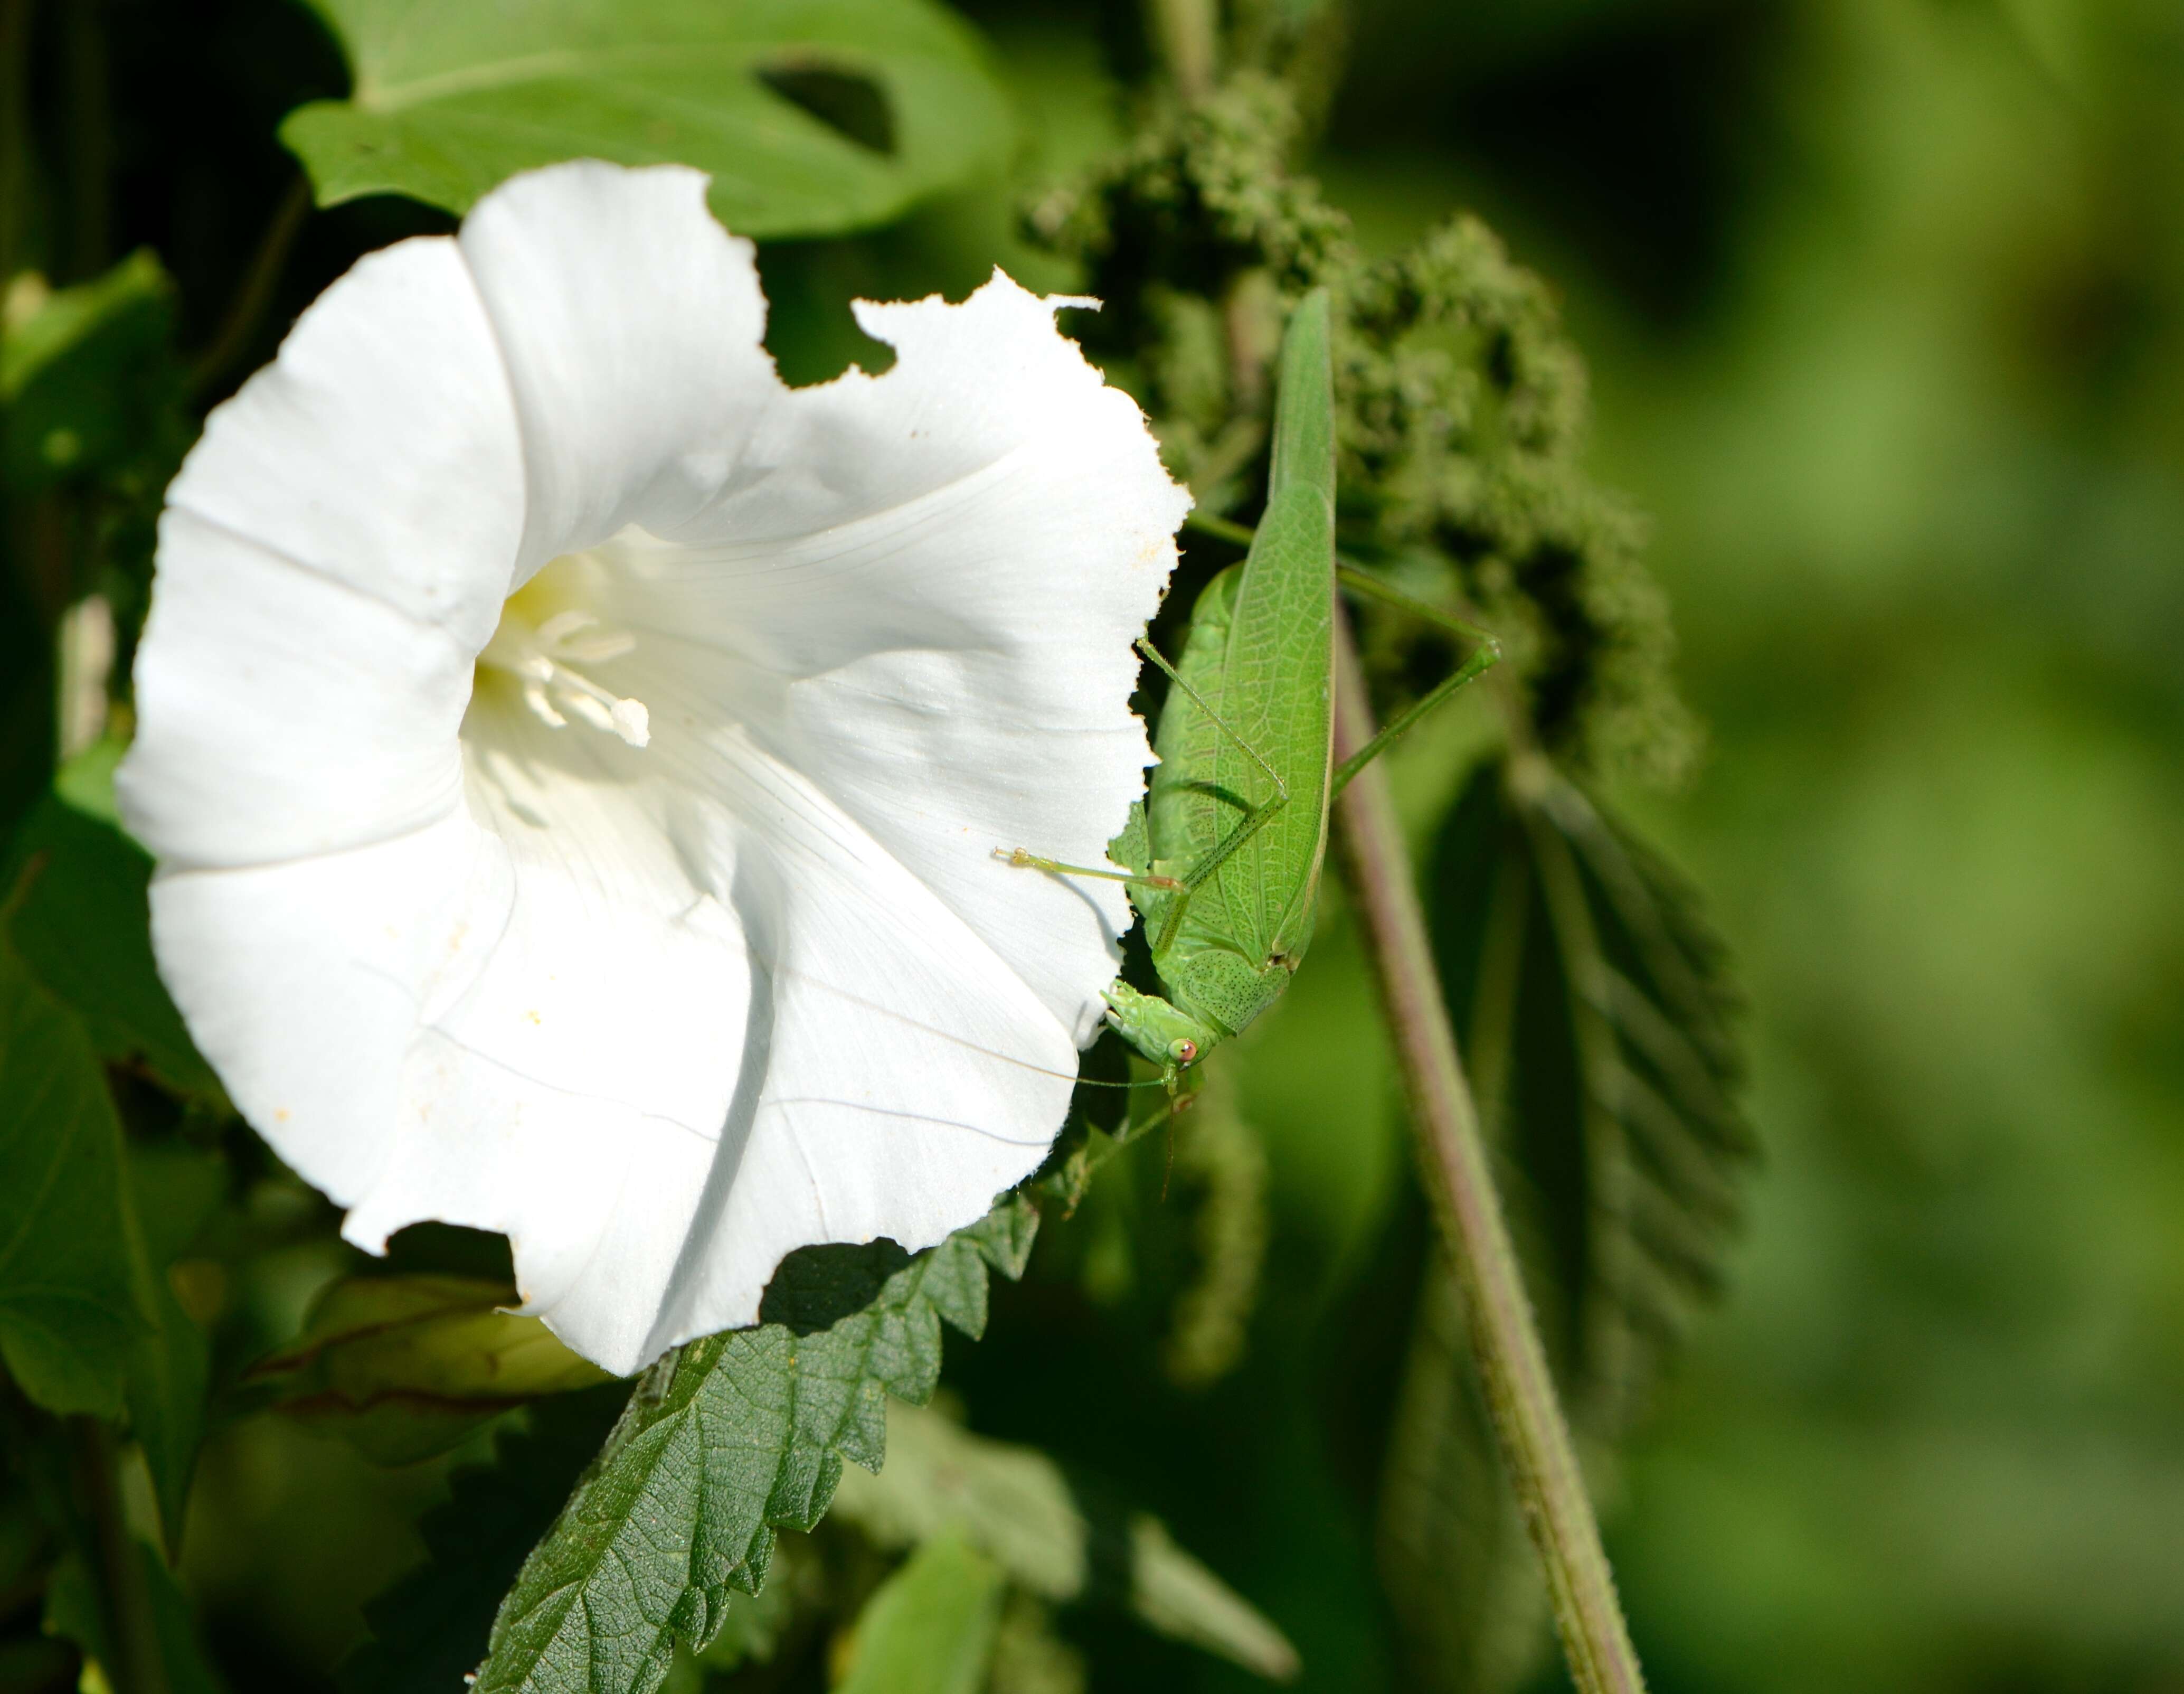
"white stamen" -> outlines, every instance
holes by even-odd
[[[521,678],[525,705],[541,722],[554,728],[567,727],[564,709],[599,730],[615,734],[630,746],[641,749],[649,744],[649,710],[642,702],[614,695],[572,666],[603,662],[627,655],[637,644],[636,637],[626,632],[604,631],[585,637],[580,632],[597,628],[599,619],[590,612],[573,608],[556,614],[533,630],[515,614],[507,612],[478,661]]]
[[[566,720],[552,706],[541,683],[534,680],[525,683],[522,692],[525,703],[540,720],[554,728],[566,727]]]

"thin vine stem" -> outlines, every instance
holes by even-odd
[[[107,1639],[104,1669],[115,1694],[170,1694],[170,1684],[160,1645],[141,1546],[127,1527],[120,1496],[114,1439],[105,1425],[94,1418],[78,1416],[67,1420],[68,1438],[93,1542]]]
[[[1424,1178],[1462,1297],[1470,1340],[1508,1477],[1546,1572],[1552,1603],[1574,1684],[1582,1694],[1642,1694],[1644,1683],[1499,1201],[1430,948],[1408,852],[1382,763],[1364,766],[1335,805],[1346,880],[1362,915],[1412,1108]],[[1370,742],[1375,728],[1353,640],[1337,605],[1334,756],[1339,763]]]
[[[237,293],[212,341],[197,359],[189,375],[192,393],[202,396],[222,382],[248,348],[278,285],[290,251],[314,204],[309,180],[298,172],[286,188],[248,264]]]

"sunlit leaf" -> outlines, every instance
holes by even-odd
[[[959,1533],[951,1530],[922,1544],[909,1560],[876,1591],[856,1621],[850,1673],[836,1685],[838,1694],[978,1694],[983,1687],[1000,1620],[1005,1580],[1001,1570]]]
[[[355,81],[350,99],[303,106],[282,124],[281,138],[305,164],[325,206],[373,192],[400,192],[460,214],[509,175],[560,160],[588,156],[630,164],[680,161],[710,172],[714,211],[736,233],[774,236],[833,232],[877,224],[1005,153],[1012,136],[1007,102],[977,34],[933,0],[513,0],[490,7],[419,5],[412,0],[313,0],[348,52]]]
[[[251,1367],[245,1383],[267,1394],[282,1413],[348,1441],[376,1463],[404,1464],[450,1450],[488,1421],[535,1398],[603,1384],[613,1379],[566,1347],[538,1319],[505,1309],[520,1302],[515,1289],[496,1283],[453,1275],[347,1278],[321,1294],[300,1337]]]
[[[787,1261],[767,1290],[760,1327],[691,1342],[644,1374],[599,1461],[524,1567],[493,1624],[490,1650],[476,1685],[481,1691],[567,1689],[648,1694],[666,1677],[677,1637],[701,1649],[721,1628],[732,1588],[755,1594],[764,1583],[777,1527],[811,1528],[828,1507],[847,1458],[875,1471],[885,1457],[887,1396],[924,1401],[938,1380],[943,1319],[973,1337],[985,1327],[988,1267],[1016,1277],[1028,1257],[1037,1214],[1015,1197],[930,1251],[910,1258],[890,1244],[805,1249]]]
[[[920,1546],[953,1529],[996,1563],[1017,1586],[1056,1603],[1095,1599],[1126,1605],[1149,1626],[1219,1654],[1267,1677],[1286,1679],[1298,1669],[1296,1653],[1280,1631],[1192,1556],[1176,1546],[1156,1521],[1141,1513],[1112,1518],[1089,1509],[1056,1463],[1038,1450],[979,1438],[935,1411],[896,1403],[888,1412],[888,1464],[875,1474],[845,1470],[833,1509],[878,1545],[889,1548]],[[1106,1551],[1095,1571],[1095,1548]]]

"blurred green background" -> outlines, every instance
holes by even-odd
[[[1697,1690],[2184,1688],[2184,8],[2140,0],[1819,0],[1770,6],[1563,0],[1550,5],[1363,6],[1323,178],[1376,245],[1458,203],[1479,208],[1560,290],[1596,382],[1598,473],[1652,515],[1652,566],[1674,596],[1686,694],[1711,729],[1710,755],[1687,795],[1639,807],[1708,891],[1751,996],[1754,1116],[1768,1151],[1727,1308],[1706,1324],[1630,1461],[1612,1539],[1641,1645],[1661,1686]]]
[[[1748,992],[1752,1114],[1767,1151],[1724,1306],[1703,1319],[1634,1446],[1600,1477],[1632,1626],[1660,1691],[2184,1691],[2184,8],[2155,0],[1357,0],[1344,77],[1312,168],[1373,252],[1391,251],[1453,209],[1477,209],[1557,290],[1595,378],[1595,471],[1652,516],[1651,566],[1674,597],[1684,688],[1710,739],[1686,790],[1619,796],[1703,887]],[[1265,1133],[1272,1249],[1243,1368],[1208,1391],[1178,1390],[1145,1346],[1168,1299],[1136,1225],[1161,1206],[1161,1156],[1148,1150],[1046,1241],[1025,1285],[1000,1291],[988,1340],[950,1344],[949,1376],[972,1423],[1118,1479],[1294,1636],[1314,1689],[1405,1686],[1372,1562],[1372,1496],[1426,1229],[1368,983],[1338,903],[1289,1002],[1253,1032],[1234,1070],[1243,1114]],[[106,7],[114,192],[97,221],[47,229],[56,281],[152,243],[179,280],[185,344],[203,346],[292,170],[271,132],[291,104],[343,86],[339,59],[304,13],[276,0]],[[411,1522],[439,1487],[438,1466],[393,1474],[265,1418],[229,1429],[208,1448],[182,1569],[239,1686],[318,1687],[360,1633],[358,1607],[418,1552]],[[1035,286],[1072,280],[1013,233],[1016,197],[1119,133],[1104,52],[1134,31],[1131,8],[994,3],[967,8],[993,34],[1030,122],[1018,169],[875,236],[767,248],[776,353],[800,381],[865,357],[844,300],[972,287],[997,261]],[[385,200],[315,216],[248,365],[270,356],[281,324],[369,245],[448,220]],[[1245,1686],[1240,1674],[1144,1636],[1093,1644],[1095,1687]],[[1423,843],[1471,744],[1460,723],[1402,755],[1400,781]],[[341,1256],[306,1248],[234,1296],[277,1339]],[[33,91],[50,120],[90,97],[55,86]]]

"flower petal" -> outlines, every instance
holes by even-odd
[[[162,974],[199,1046],[243,1115],[306,1179],[344,1204],[372,1189],[393,1149],[404,1059],[416,1037],[422,1000],[439,972],[473,968],[480,942],[498,934],[512,893],[504,860],[466,814],[460,811],[410,833],[350,851],[245,868],[160,869],[151,887],[152,930]]]
[[[415,240],[367,258],[304,314],[273,364],[215,411],[169,493],[150,616],[136,668],[140,736],[117,781],[129,826],[163,861],[233,866],[348,848],[414,828],[460,803],[452,738],[470,688],[471,660],[498,621],[523,521],[522,475],[513,407],[476,292],[452,241]]]
[[[476,205],[458,237],[493,326],[521,417],[530,501],[518,581],[557,555],[593,544],[633,522],[657,530],[680,521],[717,490],[766,410],[784,391],[762,344],[766,310],[749,242],[729,237],[705,209],[704,175],[675,165],[635,170],[584,159],[514,178]]]
[[[1140,412],[1056,331],[1053,306],[998,274],[966,301],[858,306],[865,329],[898,348],[893,369],[791,393],[751,448],[729,493],[650,548],[625,553],[631,586],[616,615],[662,639],[703,641],[744,662],[717,679],[760,743],[840,806],[1009,964],[1082,1043],[1095,1031],[1129,912],[1119,883],[1056,878],[995,862],[991,850],[1022,847],[1070,862],[1101,865],[1152,761],[1141,722],[1128,710],[1139,666],[1130,645],[1156,609],[1176,559],[1173,537],[1190,500],[1166,475]],[[751,672],[786,680],[770,694],[752,690]]]
[[[349,1238],[376,1250],[392,1229],[426,1217],[507,1232],[526,1302],[577,1350],[615,1370],[632,1370],[672,1342],[755,1320],[760,1294],[783,1253],[811,1241],[890,1237],[913,1249],[934,1243],[1037,1166],[1066,1108],[1077,1057],[1069,1033],[962,923],[839,810],[728,726],[690,727],[702,702],[667,692],[657,699],[663,730],[641,755],[604,737],[578,740],[511,715],[499,726],[481,785],[511,851],[515,893],[504,928],[476,974],[439,989],[407,1062],[392,1152],[365,1190],[348,1190]],[[676,766],[664,810],[655,761]]]
[[[190,511],[425,622],[440,624],[475,653],[492,633],[507,593],[524,514],[524,470],[510,387],[476,287],[453,241],[421,237],[365,257],[304,312],[276,359],[215,411],[168,493],[168,505]]]
[[[1128,644],[1157,605],[1187,499],[1163,474],[1142,418],[1053,328],[1052,308],[999,277],[966,304],[862,309],[900,354],[889,373],[791,393],[772,371],[751,252],[712,224],[694,174],[577,164],[518,179],[480,203],[456,242],[412,242],[363,264],[299,324],[276,365],[219,412],[173,493],[138,684],[143,728],[124,776],[124,807],[162,864],[152,893],[156,945],[176,1000],[246,1115],[303,1173],[352,1210],[346,1233],[366,1246],[423,1218],[506,1231],[527,1302],[581,1351],[627,1371],[676,1340],[750,1320],[783,1254],[820,1240],[937,1241],[1036,1166],[1061,1120],[1129,913],[1116,884],[1080,887],[994,862],[995,846],[1098,863],[1150,761]],[[564,554],[571,605],[521,616],[472,682],[510,588]],[[537,698],[647,707],[647,747],[524,705],[524,677]],[[597,621],[543,672],[521,667]]]
[[[455,736],[471,688],[472,655],[444,630],[204,520],[186,508],[170,507],[161,517],[157,593],[135,673],[140,731],[117,783],[131,828],[170,866],[240,866],[339,851],[418,829],[461,806],[462,776]]]

